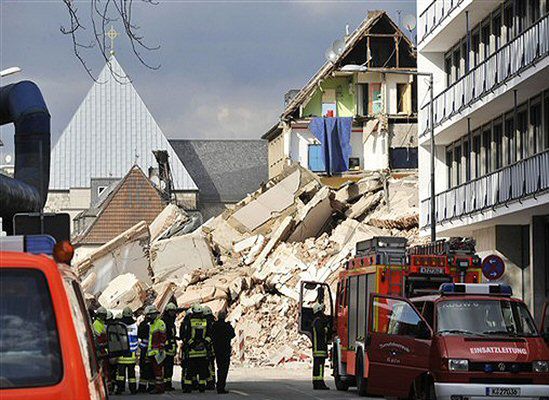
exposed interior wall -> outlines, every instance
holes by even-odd
[[[91,193],[89,188],[78,188],[65,191],[49,191],[46,203],[44,208],[44,212],[63,213],[69,214],[70,218],[71,226],[70,228],[72,233],[74,227],[74,223],[73,219],[82,211],[90,207]]]
[[[199,192],[190,192],[178,191],[174,193],[177,204],[184,209],[189,210],[196,210],[198,206],[198,200]]]
[[[364,132],[362,140],[363,140],[363,169],[369,171],[386,169],[389,165],[388,160],[388,132],[384,130],[378,131],[377,129],[370,133]]]
[[[331,77],[321,83],[319,88],[317,88],[314,94],[303,108],[302,116],[304,117],[323,116],[322,111],[322,102],[331,102],[335,100],[337,112],[337,117],[351,117],[355,115],[356,105],[355,97],[352,86],[353,86],[353,77]],[[335,99],[332,99],[330,93],[335,93]]]
[[[284,135],[282,134],[269,141],[268,146],[268,173],[269,179],[273,178],[282,172],[284,164]]]

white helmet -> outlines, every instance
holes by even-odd
[[[203,313],[203,308],[200,304],[196,303],[192,305],[191,310],[192,314],[198,314]]]
[[[316,314],[320,312],[324,312],[325,308],[325,305],[320,303],[315,303],[312,308],[313,314]]]
[[[202,307],[203,309],[203,314],[204,316],[213,315],[212,309],[208,306],[204,306]]]

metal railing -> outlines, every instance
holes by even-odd
[[[421,43],[436,27],[440,25],[449,14],[461,4],[465,0],[433,0],[419,16],[418,31],[418,42]]]
[[[545,15],[521,34],[500,48],[458,80],[438,94],[433,100],[434,108],[434,127],[438,126],[467,107],[537,62],[549,54],[549,15]],[[421,109],[426,120],[426,127],[421,136],[425,135],[429,131],[431,122],[428,110],[430,102],[426,102]]]
[[[454,187],[435,195],[436,209],[436,224],[441,223],[475,213],[499,207],[532,196],[538,195],[549,190],[549,149],[521,160],[491,173]],[[430,225],[430,197],[421,201],[420,208],[421,226],[425,228]]]

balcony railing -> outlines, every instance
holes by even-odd
[[[549,15],[545,15],[532,26],[521,34],[503,46],[435,97],[433,101],[434,105],[434,127],[439,126],[445,121],[458,113],[511,79],[549,54]],[[429,107],[430,101],[421,107],[427,121],[426,127],[421,136],[425,135],[429,130],[431,125]]]
[[[418,26],[422,31],[418,32],[419,38],[419,43],[421,43],[436,27],[440,25],[449,14],[461,4],[465,0],[433,0],[419,16],[419,22]]]
[[[436,216],[437,224],[489,209],[493,210],[500,206],[532,196],[538,195],[549,190],[549,149],[524,159],[486,175],[449,189],[435,196]],[[422,228],[430,225],[430,197],[421,201]]]

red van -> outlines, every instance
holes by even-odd
[[[526,306],[522,301],[511,297],[511,288],[505,285],[447,283],[442,285],[439,294],[406,299],[401,297],[373,294],[370,299],[368,333],[366,341],[368,364],[367,393],[371,394],[418,399],[461,400],[486,399],[516,399],[549,400],[549,350],[546,334],[540,335]]]
[[[35,255],[23,252],[0,251],[0,396],[1,400],[30,399],[52,400],[67,399],[107,399],[97,362],[91,327],[83,296],[77,279],[68,266],[57,263],[46,255]]]

